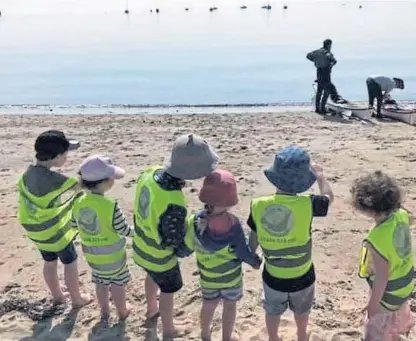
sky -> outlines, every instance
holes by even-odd
[[[289,5],[298,3],[329,2],[335,2],[349,4],[355,4],[373,2],[372,0],[362,0],[358,1],[346,0],[341,0],[337,1],[331,0],[304,0],[302,1],[296,0],[204,0],[2,0],[0,3],[0,9],[4,15],[29,14],[78,13],[84,12],[123,11],[128,6],[131,11],[148,9],[157,7],[162,8],[180,9],[181,11],[184,7],[195,8],[202,8],[212,6],[231,8],[244,5],[249,6],[261,6],[269,3],[275,8],[281,7],[285,4]],[[397,2],[400,0],[393,0]]]

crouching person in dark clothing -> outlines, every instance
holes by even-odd
[[[331,78],[331,74],[332,68],[337,62],[333,55],[331,51],[332,43],[331,39],[326,39],[323,43],[323,47],[319,49],[313,51],[307,54],[307,59],[313,62],[317,70],[317,89],[315,107],[315,113],[325,113],[325,108],[330,92]]]
[[[368,91],[369,99],[369,107],[373,108],[374,104],[374,100],[377,99],[377,117],[381,117],[381,108],[384,100],[390,93],[395,88],[404,90],[404,83],[402,79],[396,78],[391,78],[377,75],[368,77],[366,82]]]

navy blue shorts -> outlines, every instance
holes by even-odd
[[[57,252],[53,252],[45,251],[40,250],[43,260],[47,262],[51,262],[55,261],[59,258],[62,263],[66,265],[66,264],[70,264],[77,260],[77,253],[73,243],[72,241],[68,246],[61,251]]]
[[[161,292],[166,294],[178,292],[183,286],[183,282],[180,269],[178,265],[171,270],[164,272],[160,273],[146,270],[148,274],[152,279],[159,287]]]

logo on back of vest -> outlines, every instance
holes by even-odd
[[[400,258],[405,258],[410,255],[412,251],[411,238],[410,229],[408,225],[406,224],[401,223],[396,226],[393,236],[393,244],[397,253]]]
[[[29,200],[23,196],[22,197],[22,198],[24,202],[29,214],[32,216],[34,216],[36,214],[37,210],[37,206]]]
[[[100,231],[100,226],[98,217],[95,211],[89,208],[82,208],[79,212],[79,217],[77,222],[80,228],[82,228],[86,233],[95,235],[99,233]]]
[[[149,189],[145,186],[144,186],[141,191],[139,196],[138,203],[138,211],[140,215],[143,219],[147,219],[149,215],[150,198],[150,194]]]
[[[293,214],[290,209],[282,205],[271,205],[264,210],[261,218],[261,222],[264,227],[271,235],[278,236],[284,236],[288,234],[292,231],[294,224]]]

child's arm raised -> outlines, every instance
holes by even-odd
[[[322,166],[313,163],[312,168],[314,171],[316,176],[319,189],[322,196],[326,196],[329,200],[329,204],[331,204],[332,203],[334,199],[334,195],[331,187],[329,182],[324,175]]]

